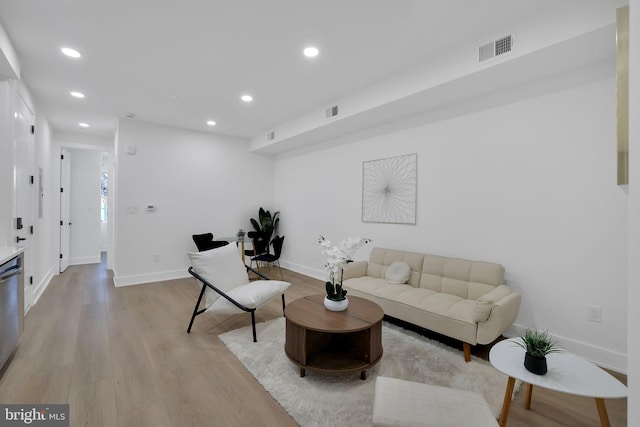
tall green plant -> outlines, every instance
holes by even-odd
[[[266,211],[260,206],[259,211],[258,220],[252,218],[250,219],[251,223],[255,230],[255,231],[263,233],[263,234],[267,240],[267,251],[269,251],[270,245],[274,238],[280,218],[279,219],[280,212],[278,211],[273,213],[273,216],[267,209]]]

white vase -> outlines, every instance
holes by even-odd
[[[328,299],[329,298],[325,296],[324,301],[324,305],[327,310],[334,311],[343,311],[347,309],[348,305],[348,298],[344,298],[346,299],[340,301],[336,301]]]

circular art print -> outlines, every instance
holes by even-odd
[[[362,222],[372,222],[410,224],[416,224],[417,153],[401,156],[363,162]]]

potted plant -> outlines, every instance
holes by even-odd
[[[547,368],[546,356],[552,353],[556,353],[562,351],[551,337],[547,331],[543,331],[531,328],[527,328],[524,335],[517,344],[525,349],[524,365],[526,369],[535,374],[540,375],[546,374]]]
[[[266,240],[266,251],[270,253],[270,245],[274,237],[279,221],[279,211],[273,213],[273,216],[267,209],[266,211],[260,206],[259,211],[258,220],[251,218],[250,221],[256,231],[262,234]]]
[[[359,238],[348,238],[343,240],[336,246],[331,246],[331,242],[320,235],[318,242],[321,248],[322,253],[326,260],[325,268],[326,284],[326,296],[324,302],[325,308],[332,311],[344,311],[348,306],[347,291],[342,288],[342,274],[344,266],[348,263],[352,261],[352,257],[356,250],[365,244],[371,242],[371,239],[358,237]]]

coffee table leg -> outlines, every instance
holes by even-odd
[[[304,368],[300,368],[300,377],[305,377],[305,375],[306,373]]]
[[[509,377],[506,388],[502,411],[499,422],[500,427],[505,427],[506,425],[509,411],[512,397],[515,383],[515,377]]]
[[[531,403],[533,386],[532,384],[527,384],[526,393],[525,403],[525,407],[528,411],[531,407]]]
[[[366,370],[362,370],[364,371],[361,371],[361,375],[360,376],[361,380],[366,380]]]
[[[605,403],[603,398],[595,398],[596,403],[602,427],[610,427],[610,424],[606,408]]]

